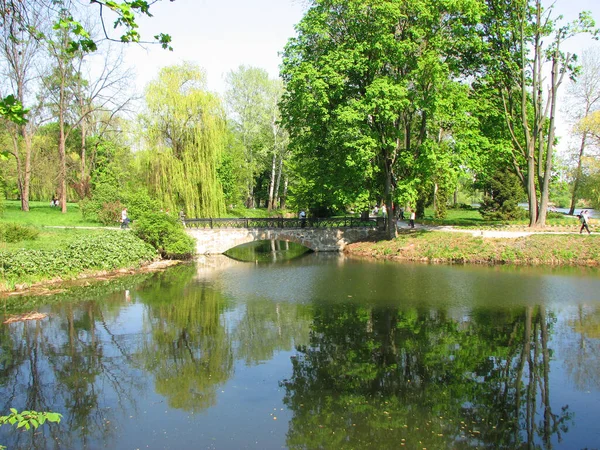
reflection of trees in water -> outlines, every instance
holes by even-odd
[[[419,310],[399,311],[393,308],[378,309],[351,305],[327,305],[316,310],[309,347],[299,347],[299,356],[293,359],[293,376],[282,383],[286,390],[285,402],[294,413],[288,433],[288,446],[292,448],[397,448],[402,441],[410,448],[469,448],[473,447],[508,448],[543,446],[549,448],[552,435],[558,435],[569,417],[565,410],[556,416],[550,408],[548,329],[553,320],[546,318],[544,310],[529,308],[514,313],[475,311],[470,320],[461,322],[448,318],[444,311]],[[540,413],[543,419],[539,425],[535,421]]]
[[[579,304],[577,317],[569,321],[568,324],[574,332],[576,339],[569,341],[564,350],[564,354],[565,365],[570,376],[578,390],[585,391],[600,388],[600,349],[600,309],[596,308],[588,308]]]
[[[86,302],[75,306],[71,303],[57,305],[52,309],[51,318],[43,322],[23,322],[0,328],[2,347],[2,363],[0,367],[0,387],[5,394],[0,403],[0,411],[7,411],[10,406],[22,410],[55,411],[64,414],[60,424],[50,424],[40,428],[34,433],[10,433],[3,443],[19,448],[80,448],[86,446],[91,439],[109,441],[114,427],[106,424],[117,421],[110,409],[102,407],[101,393],[110,385],[118,401],[130,405],[134,402],[135,394],[141,387],[124,367],[123,360],[128,354],[105,355],[102,343],[97,334],[106,333],[112,340],[117,340],[103,316],[118,311],[110,301],[101,305],[95,302]]]
[[[205,283],[189,282],[196,272],[194,266],[183,266],[159,275],[150,283],[145,284],[138,292],[141,300],[147,307],[144,319],[145,338],[137,357],[144,368],[155,376],[156,391],[167,398],[171,407],[197,412],[215,405],[218,387],[226,383],[233,374],[233,366],[236,359],[244,359],[247,364],[253,364],[270,359],[277,350],[292,350],[294,344],[306,341],[310,320],[309,313],[297,305],[276,303],[266,300],[251,301],[238,310],[221,293]]]
[[[265,240],[261,241],[257,241],[235,247],[225,252],[227,256],[240,261],[253,262],[281,262],[290,260],[298,257],[310,251],[307,247],[291,242],[276,240]]]
[[[215,404],[217,387],[229,379],[233,369],[233,353],[230,336],[221,315],[226,309],[227,303],[217,291],[201,286],[178,284],[162,285],[172,291],[166,296],[164,290],[155,291],[151,290],[143,292],[143,301],[148,306],[144,323],[147,333],[138,356],[144,368],[154,374],[156,391],[168,398],[170,406],[188,411],[199,411]]]
[[[279,302],[275,303],[268,300],[254,300],[246,303],[243,317],[236,325],[233,338],[237,344],[236,357],[245,361],[249,366],[272,359],[274,351],[291,351],[295,345],[305,345],[308,341],[309,327],[311,318],[310,313],[305,306],[291,303]]]

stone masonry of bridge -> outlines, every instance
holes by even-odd
[[[350,243],[366,240],[377,236],[382,232],[378,228],[362,227],[358,228],[298,228],[276,229],[250,228],[187,229],[186,233],[196,240],[196,254],[221,254],[236,246],[254,241],[267,240],[278,240],[298,243],[314,251],[321,252],[336,252],[343,251],[345,246]]]

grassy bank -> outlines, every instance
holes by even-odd
[[[432,231],[405,231],[392,241],[366,242],[352,244],[346,247],[346,253],[353,255],[367,256],[376,258],[397,260],[451,263],[506,264],[536,265],[569,265],[596,266],[600,265],[600,236],[576,235],[554,235],[540,234],[519,238],[507,239],[474,237],[468,234]]]
[[[42,239],[26,240],[10,244],[4,243],[0,247],[0,291],[9,291],[29,286],[39,282],[58,279],[63,280],[73,279],[88,273],[138,267],[157,258],[156,250],[129,232],[120,230],[89,230],[57,229],[41,234],[45,235]]]

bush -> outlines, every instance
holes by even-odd
[[[69,245],[65,249],[49,250],[21,250],[13,252],[0,252],[0,275],[8,279],[18,279],[24,276],[40,276],[51,277],[77,274],[89,269],[106,270],[112,270],[125,267],[137,266],[144,262],[152,260],[156,257],[156,251],[150,246],[129,232],[108,232],[89,236]]]
[[[114,201],[116,202],[104,203],[102,206],[97,215],[98,220],[105,225],[114,225],[121,221],[121,213],[123,209],[122,203],[118,201]]]
[[[91,198],[82,200],[79,204],[83,217],[88,220],[95,221],[99,221],[106,224],[115,222],[108,222],[110,217],[110,206],[106,210],[104,205],[111,205],[120,201],[119,188],[114,184],[110,182],[103,182],[96,185]]]
[[[162,257],[169,259],[186,259],[192,256],[195,250],[195,244],[193,239],[186,234],[180,221],[174,217],[164,213],[158,212],[151,212],[143,215],[134,222],[133,231],[138,237],[154,247],[160,253]]]
[[[8,224],[0,224],[0,242],[14,243],[26,240],[34,240],[38,238],[39,234],[39,229],[29,226],[25,226],[13,223]]]
[[[136,191],[125,195],[122,200],[128,209],[128,216],[131,220],[135,220],[147,213],[159,210],[159,206],[157,201],[151,197],[145,189],[140,189]]]
[[[527,212],[517,204],[524,194],[520,181],[516,175],[506,170],[495,173],[489,182],[486,192],[479,210],[482,216],[488,220],[509,220],[522,219],[527,217]]]

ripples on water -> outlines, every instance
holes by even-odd
[[[40,321],[21,322],[0,326],[0,411],[11,408],[60,411],[64,417],[59,425],[45,425],[36,432],[15,432],[6,426],[0,427],[0,443],[12,448],[212,448],[227,449],[250,448],[497,448],[594,448],[600,441],[597,423],[600,401],[600,279],[596,270],[416,265],[352,260],[334,255],[311,254],[275,264],[244,263],[223,257],[207,258],[157,274],[125,278],[45,299],[24,299],[49,317]],[[14,312],[11,302],[4,305],[5,313]]]

